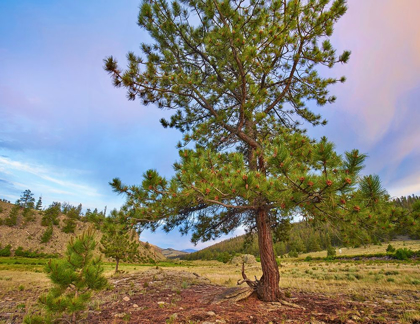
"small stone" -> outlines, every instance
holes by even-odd
[[[133,304],[132,307],[136,308],[140,307],[136,304]]]
[[[382,301],[385,303],[391,304],[394,302],[388,299],[386,299]]]
[[[211,311],[207,311],[209,312],[205,313],[209,316],[215,316],[216,315],[215,312]]]
[[[158,301],[157,303],[158,305],[162,305],[166,303],[163,301]]]
[[[130,301],[130,298],[127,296],[122,299],[127,302]]]
[[[183,310],[183,307],[179,307],[179,310]]]

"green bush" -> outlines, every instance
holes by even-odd
[[[5,257],[9,257],[11,254],[11,245],[10,244],[8,245],[6,247],[2,248],[1,247],[0,245],[0,256]]]
[[[307,256],[304,260],[305,261],[312,261],[312,257],[311,256]]]
[[[389,244],[386,250],[386,252],[390,252],[391,253],[395,252],[396,249],[390,244]]]
[[[395,258],[399,260],[407,260],[413,256],[414,254],[414,252],[413,251],[406,248],[399,248],[401,249],[397,249],[395,253]]]
[[[327,248],[327,257],[334,258],[336,256],[336,252],[335,248],[331,245],[330,244]]]
[[[40,253],[29,250],[24,250],[21,246],[17,248],[14,253],[14,256],[17,256],[29,258],[56,258],[58,254],[54,254]]]
[[[45,231],[42,236],[41,239],[41,243],[45,243],[49,242],[52,236],[53,232],[53,226],[49,226]]]
[[[17,225],[17,217],[19,213],[20,209],[20,206],[18,205],[14,205],[11,210],[8,217],[4,220],[4,224],[8,226],[12,227],[16,225]]]
[[[288,255],[290,256],[288,257],[298,257],[298,252],[294,250],[293,251],[289,251]]]

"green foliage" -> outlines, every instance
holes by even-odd
[[[64,226],[61,228],[62,232],[67,233],[74,233],[74,231],[76,227],[76,220],[72,218],[68,218],[68,217],[64,219]]]
[[[20,198],[17,202],[20,206],[24,208],[33,209],[35,206],[35,199],[33,193],[28,189],[22,193]]]
[[[386,252],[390,252],[391,253],[395,252],[396,249],[390,244],[389,244],[386,250]]]
[[[25,316],[23,322],[25,324],[49,324],[54,322],[51,315],[50,314],[40,315],[33,314],[29,314]]]
[[[67,233],[74,233],[74,231],[76,227],[76,221],[80,219],[80,215],[82,210],[82,205],[80,204],[76,207],[71,205],[67,203],[63,203],[61,206],[63,214],[67,215],[66,216],[64,220],[64,225],[62,228],[62,232]]]
[[[29,208],[24,208],[22,215],[26,223],[31,222],[35,220],[35,213],[33,209]]]
[[[86,213],[84,218],[82,218],[82,221],[87,221],[93,224],[94,224],[95,228],[99,230],[104,222],[105,220],[105,216],[95,208],[92,212],[90,209],[87,209]]]
[[[336,257],[336,249],[334,247],[330,245],[329,247],[328,245],[327,252],[327,257],[333,258]]]
[[[395,251],[395,258],[399,260],[407,260],[413,256],[414,254],[415,253],[411,250],[406,248],[400,248]]]
[[[324,105],[335,101],[335,97],[329,95],[328,86],[338,82],[344,82],[345,78],[322,77],[318,72],[319,68],[347,62],[351,52],[337,54],[330,41],[334,25],[347,10],[345,0],[326,1],[322,0],[296,1],[245,2],[237,0],[223,2],[198,0],[174,2],[144,0],[141,4],[137,23],[151,35],[153,45],[141,44],[143,55],[127,54],[128,67],[124,72],[113,57],[105,59],[105,69],[111,74],[115,86],[126,87],[129,100],[140,99],[144,104],[155,103],[160,107],[172,109],[174,113],[169,120],[160,120],[163,126],[179,129],[184,135],[179,147],[179,160],[174,165],[175,175],[167,180],[155,170],[146,171],[139,186],[124,185],[117,177],[111,183],[114,191],[127,197],[125,208],[128,220],[152,231],[162,224],[165,232],[179,227],[182,234],[192,231],[192,242],[211,240],[244,226],[250,234],[257,233],[266,246],[274,243],[287,240],[288,220],[298,214],[315,227],[327,224],[343,237],[344,244],[366,243],[371,235],[388,233],[405,215],[398,210],[390,217],[390,201],[377,176],[359,176],[366,156],[353,149],[341,156],[335,152],[334,145],[325,138],[317,141],[306,136],[298,120],[314,125],[325,123],[320,116],[309,109],[309,102]],[[291,253],[321,248],[317,240],[306,243],[290,238]],[[261,254],[262,262],[274,263],[275,256]],[[191,142],[196,144],[195,149],[183,149]]]
[[[289,251],[288,255],[290,256],[288,257],[298,257],[299,253],[295,250],[291,250],[293,251]]]
[[[102,230],[103,234],[101,241],[102,246],[99,250],[107,256],[116,260],[116,268],[115,270],[117,273],[118,269],[119,261],[136,261],[139,257],[139,242],[136,238],[135,231],[129,228],[125,222],[126,217],[123,211],[113,210],[103,226]]]
[[[60,213],[61,208],[61,204],[58,202],[53,202],[47,209],[43,211],[43,215],[41,220],[41,224],[42,226],[59,225],[59,222],[58,217]]]
[[[19,204],[15,204],[10,211],[9,215],[5,218],[4,223],[6,225],[12,227],[16,225],[17,225],[17,218],[19,214],[20,208],[21,208]]]
[[[2,249],[0,244],[0,257],[9,257],[11,254],[11,246],[10,244],[8,245],[3,248]]]
[[[48,243],[52,237],[53,231],[53,227],[51,224],[44,232],[42,236],[41,237],[41,243]]]
[[[75,322],[77,313],[85,309],[91,296],[91,291],[105,288],[107,284],[107,280],[102,275],[103,270],[100,258],[94,258],[93,254],[96,244],[92,230],[89,230],[84,233],[75,239],[71,239],[67,247],[66,255],[63,259],[57,260],[50,260],[46,266],[45,270],[54,285],[47,294],[40,297],[40,303],[45,306],[49,314],[61,314],[63,313],[72,314],[72,321]]]
[[[39,211],[42,210],[42,197],[40,196],[36,204],[35,209]]]
[[[55,254],[49,254],[41,252],[34,251],[28,250],[24,250],[23,247],[19,246],[14,252],[14,256],[18,257],[35,258],[54,258],[58,256]]]

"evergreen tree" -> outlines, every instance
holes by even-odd
[[[39,211],[42,210],[42,197],[40,196],[36,204],[36,205],[35,209]]]
[[[21,208],[17,201],[13,206],[9,213],[8,217],[5,218],[4,223],[6,225],[12,227],[16,225],[17,225],[17,218],[19,214]]]
[[[53,202],[47,209],[43,211],[43,215],[41,221],[41,225],[44,226],[59,225],[59,222],[58,217],[60,213],[61,208],[61,204],[58,202]]]
[[[376,176],[359,177],[365,156],[356,150],[347,153],[342,157],[335,153],[333,145],[324,138],[317,142],[303,135],[303,129],[296,119],[314,125],[325,123],[320,116],[308,109],[307,102],[313,101],[320,105],[333,102],[335,98],[329,95],[328,86],[345,78],[323,78],[317,71],[318,65],[332,67],[337,63],[345,63],[351,54],[347,51],[338,56],[329,40],[335,23],[346,11],[345,0],[270,1],[245,3],[241,1],[206,1],[200,0],[167,2],[160,0],[152,2],[144,0],[140,6],[139,25],[148,31],[154,41],[153,45],[142,44],[143,57],[128,53],[128,70],[122,71],[113,56],[105,60],[105,69],[112,75],[115,86],[125,86],[129,99],[139,98],[144,104],[155,103],[160,107],[176,110],[170,120],[160,120],[163,126],[176,128],[185,133],[180,148],[191,142],[196,143],[196,150],[180,149],[180,161],[174,165],[176,174],[169,182],[153,170],[146,171],[141,186],[125,186],[118,178],[112,181],[115,192],[127,194],[126,208],[133,223],[140,223],[147,228],[156,229],[161,223],[167,232],[181,225],[181,233],[193,231],[192,241],[208,240],[230,232],[240,225],[245,226],[251,234],[257,232],[263,276],[258,282],[257,293],[265,302],[280,299],[279,281],[280,277],[273,247],[273,236],[282,220],[298,214],[314,224],[331,223],[340,231],[349,233],[345,241],[365,239],[354,230],[355,226],[367,228],[376,221],[384,226],[394,226],[382,219],[387,213],[385,206],[386,194]]]
[[[117,274],[120,261],[136,261],[139,257],[139,241],[136,240],[135,231],[130,229],[124,224],[118,223],[118,218],[124,217],[124,213],[122,211],[118,212],[113,210],[103,226],[102,230],[103,234],[101,241],[102,247],[100,247],[100,251],[105,254],[105,256],[115,259],[116,263],[115,271]]]
[[[50,241],[52,237],[53,231],[53,226],[51,225],[50,224],[44,232],[40,239],[41,243],[46,243]]]
[[[91,296],[92,290],[100,290],[106,287],[107,283],[106,279],[102,274],[103,270],[100,258],[93,257],[93,252],[96,246],[93,230],[88,230],[75,239],[71,238],[64,258],[59,260],[50,260],[46,266],[45,270],[54,285],[46,295],[40,297],[40,301],[45,307],[50,315],[56,316],[59,314],[65,313],[72,315],[71,322],[76,324],[77,315],[80,311],[84,310]]]
[[[20,198],[18,201],[19,205],[24,208],[28,208],[33,209],[35,206],[35,199],[33,193],[28,189],[22,193]]]

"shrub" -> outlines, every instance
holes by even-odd
[[[391,253],[395,252],[396,249],[390,244],[389,244],[386,250],[386,252],[390,252]]]
[[[335,248],[331,245],[330,244],[327,248],[327,257],[334,258],[336,256],[336,252]]]
[[[290,256],[288,257],[298,257],[298,252],[294,250],[293,251],[289,251],[288,255]]]
[[[414,252],[413,251],[406,248],[399,248],[401,249],[397,249],[395,253],[395,258],[399,260],[407,260],[413,256],[414,254]]]
[[[19,213],[20,209],[20,206],[16,204],[12,207],[8,217],[4,220],[4,224],[11,227],[17,225],[17,217]]]
[[[3,248],[2,249],[0,245],[0,256],[7,257],[9,257],[11,254],[11,246],[10,244],[8,245]]]
[[[304,260],[305,261],[312,261],[312,257],[311,256],[307,256]]]
[[[23,247],[20,246],[15,250],[14,255],[17,256],[29,258],[55,258],[58,256],[55,254],[39,253],[35,251],[36,252],[29,250],[24,250]]]
[[[45,243],[49,242],[52,236],[53,232],[53,226],[49,226],[45,231],[41,237],[41,243]]]

